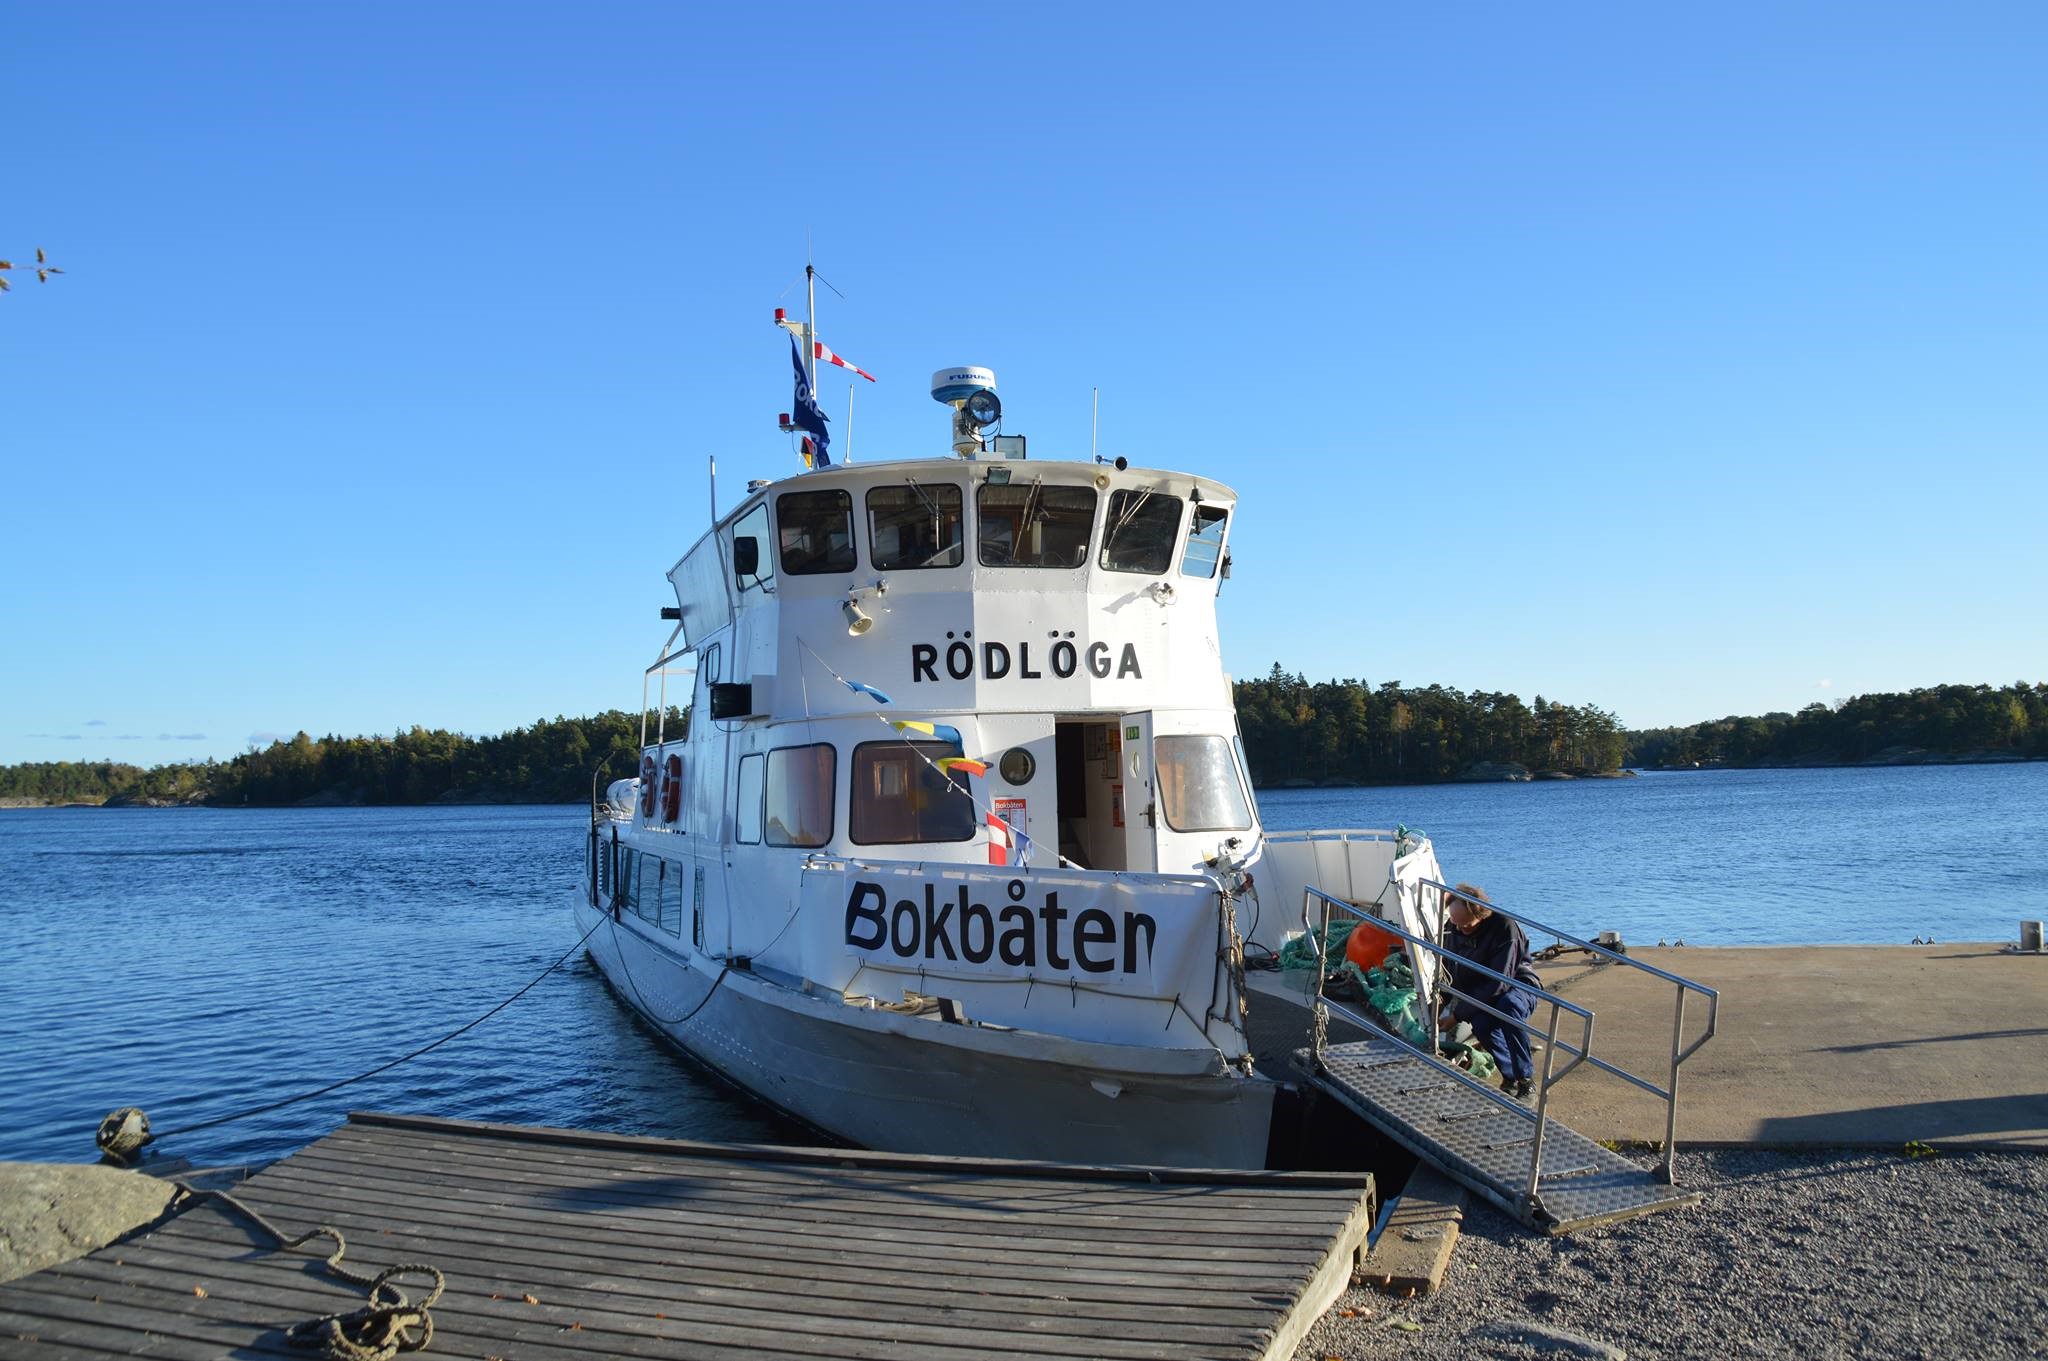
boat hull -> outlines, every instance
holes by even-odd
[[[1086,1042],[1032,1032],[962,1025],[846,1005],[837,995],[814,996],[748,972],[718,971],[651,940],[629,920],[620,923],[579,900],[576,914],[591,957],[621,999],[679,1048],[761,1098],[811,1125],[861,1146],[888,1151],[1106,1164],[1255,1169],[1265,1164],[1276,1083],[1231,1071],[1213,1050],[1166,1049]]]

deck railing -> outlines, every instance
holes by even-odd
[[[1365,921],[1442,961],[1507,984],[1537,999],[1528,1019],[1518,1018],[1449,985],[1447,970],[1438,970],[1441,990],[1543,1041],[1542,1059],[1535,1091],[1534,1130],[1525,1194],[1533,1203],[1540,1186],[1543,1148],[1549,1121],[1548,1102],[1552,1087],[1583,1064],[1607,1073],[1662,1100],[1667,1108],[1660,1174],[1665,1183],[1675,1184],[1674,1164],[1680,1071],[1684,1062],[1715,1035],[1719,994],[1713,989],[1490,903],[1489,908],[1525,929],[1580,948],[1603,960],[1637,970],[1672,985],[1674,994],[1672,1038],[1663,1086],[1593,1054],[1595,1013],[1547,989],[1531,985],[1454,955],[1440,942],[1419,936],[1311,885],[1305,891],[1303,921],[1320,920],[1314,932],[1318,963],[1316,999],[1369,1029],[1381,1029],[1374,1020],[1322,996],[1330,965],[1322,949],[1332,923],[1345,917]],[[1699,994],[1708,1004],[1704,1031],[1688,1045],[1684,1039],[1688,994]],[[1427,1000],[1427,1037],[1438,1035],[1439,1004],[1434,990]],[[1452,1067],[1451,1075],[1492,1099],[1500,1099],[1492,1090]],[[1455,888],[1432,879],[1419,883],[1449,896]],[[1396,1035],[1393,1039],[1441,1062],[1435,1051],[1424,1051]],[[1319,1063],[1324,1027],[1317,1026],[1314,1046]],[[1544,1025],[1531,1024],[1540,1008],[1548,1006]],[[1577,1020],[1560,1039],[1561,1022],[1568,1016]],[[1560,1051],[1570,1058],[1561,1068],[1555,1065]]]

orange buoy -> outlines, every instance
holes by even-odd
[[[1361,922],[1346,940],[1345,953],[1347,960],[1363,971],[1380,966],[1390,951],[1400,948],[1403,944],[1400,938],[1370,922]]]

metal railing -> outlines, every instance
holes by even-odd
[[[1659,1175],[1668,1184],[1675,1184],[1674,1156],[1681,1065],[1715,1035],[1718,1013],[1718,991],[1489,903],[1485,906],[1525,929],[1583,949],[1597,957],[1639,971],[1674,985],[1673,1035],[1663,1087],[1592,1053],[1595,1013],[1541,986],[1534,986],[1455,955],[1439,942],[1418,936],[1310,885],[1305,890],[1303,917],[1306,924],[1318,900],[1321,904],[1319,929],[1315,930],[1318,1004],[1332,1007],[1370,1029],[1381,1029],[1372,1019],[1322,996],[1329,970],[1324,948],[1334,913],[1373,923],[1374,927],[1430,953],[1435,960],[1506,984],[1536,999],[1529,1014],[1533,1017],[1537,1005],[1548,1004],[1547,1024],[1540,1028],[1449,985],[1443,967],[1436,970],[1441,991],[1544,1041],[1539,1081],[1535,1089],[1534,1130],[1525,1195],[1533,1204],[1541,1182],[1542,1152],[1549,1121],[1548,1104],[1551,1087],[1583,1064],[1607,1073],[1664,1101],[1667,1110]],[[1709,1004],[1704,1031],[1689,1044],[1683,1041],[1688,993],[1699,993]],[[1438,1034],[1438,990],[1433,987],[1427,1000],[1427,1039]],[[1559,1038],[1560,1022],[1566,1014],[1578,1018],[1577,1046]],[[1453,1067],[1450,1074],[1493,1100],[1496,1094]],[[1454,896],[1455,888],[1434,880],[1420,880],[1420,885]],[[1323,1033],[1317,1026],[1313,1055],[1320,1065]],[[1425,1051],[1394,1034],[1394,1040],[1438,1060],[1435,1051]],[[1570,1057],[1561,1068],[1555,1066],[1559,1051]]]

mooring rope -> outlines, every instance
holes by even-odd
[[[607,912],[556,960],[513,994],[462,1026],[406,1054],[364,1072],[309,1091],[227,1115],[178,1127],[160,1134],[152,1133],[147,1115],[139,1107],[121,1107],[103,1119],[95,1137],[96,1145],[109,1159],[122,1164],[132,1163],[144,1146],[156,1141],[196,1132],[259,1115],[322,1096],[380,1074],[442,1046],[498,1014],[562,966],[610,918]]]
[[[430,1309],[445,1291],[445,1275],[430,1263],[400,1263],[369,1276],[341,1264],[348,1246],[340,1229],[323,1224],[296,1236],[287,1236],[252,1206],[226,1192],[198,1189],[179,1181],[175,1184],[186,1200],[213,1199],[222,1201],[274,1239],[274,1250],[292,1249],[321,1236],[333,1239],[334,1249],[325,1259],[326,1268],[340,1280],[367,1289],[367,1300],[361,1307],[292,1324],[285,1332],[286,1340],[297,1347],[318,1347],[327,1361],[390,1361],[401,1352],[423,1350],[434,1334]],[[393,1281],[407,1275],[430,1277],[433,1287],[415,1304]]]

